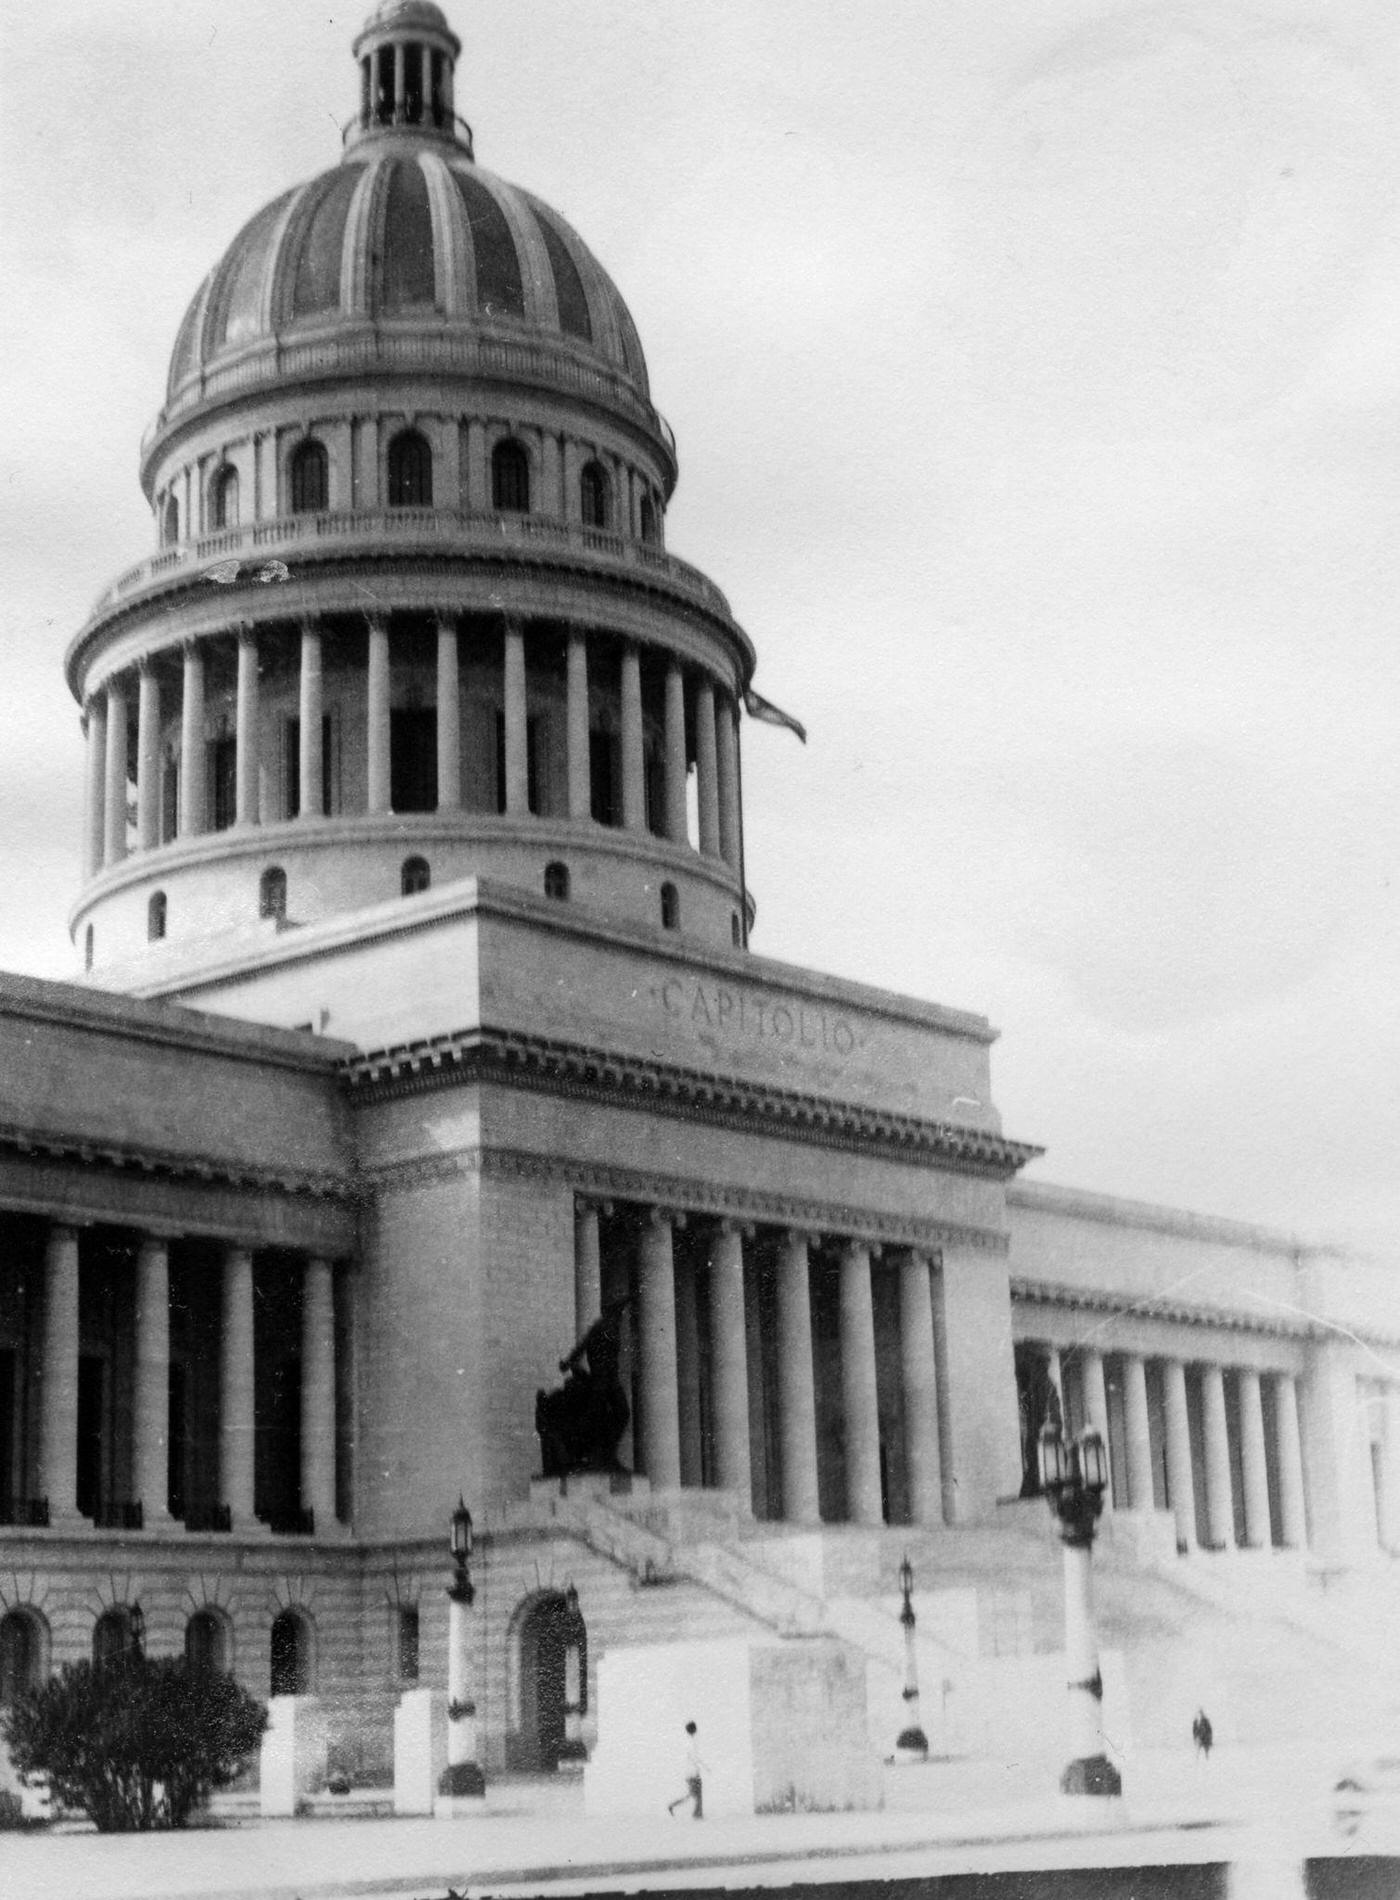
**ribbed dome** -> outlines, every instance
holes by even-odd
[[[341,164],[271,202],[248,222],[197,293],[179,329],[167,380],[170,401],[203,372],[255,345],[317,333],[335,325],[427,327],[439,335],[463,329],[519,325],[561,336],[604,359],[648,398],[647,371],[635,325],[613,283],[571,227],[553,210],[438,142],[396,139],[348,154]],[[423,0],[399,0],[383,12],[441,15]]]

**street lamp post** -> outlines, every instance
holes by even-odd
[[[1038,1447],[1040,1481],[1057,1522],[1063,1546],[1065,1597],[1065,1641],[1074,1754],[1061,1776],[1061,1790],[1068,1794],[1121,1795],[1121,1776],[1105,1753],[1101,1718],[1103,1690],[1094,1624],[1092,1584],[1092,1548],[1109,1478],[1104,1444],[1098,1432],[1089,1429],[1067,1444],[1058,1425],[1048,1420],[1041,1430]]]
[[[586,1763],[587,1752],[582,1733],[582,1720],[587,1711],[587,1668],[586,1627],[580,1609],[577,1589],[572,1580],[566,1586],[564,1598],[565,1612],[564,1640],[565,1645],[565,1734],[558,1758],[560,1765]]]
[[[476,1594],[468,1572],[473,1540],[471,1516],[461,1498],[451,1520],[450,1548],[455,1570],[449,1592],[449,1648],[447,1765],[439,1785],[439,1792],[446,1797],[482,1797],[485,1792],[485,1778],[476,1760],[476,1704],[470,1699],[469,1610]]]
[[[906,1762],[925,1761],[928,1755],[928,1741],[920,1722],[918,1671],[915,1642],[916,1618],[912,1603],[913,1572],[907,1553],[900,1566],[899,1577],[903,1600],[899,1619],[904,1633],[905,1655],[905,1681],[902,1693],[905,1706],[905,1722],[895,1744],[895,1759]]]

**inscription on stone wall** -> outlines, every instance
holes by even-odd
[[[842,1061],[866,1045],[867,1033],[847,1016],[810,1001],[783,1001],[735,986],[691,978],[672,977],[649,987],[648,994],[655,1007],[672,1022],[688,1024],[700,1039],[731,1044],[749,1042],[809,1051]]]

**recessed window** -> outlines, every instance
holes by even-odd
[[[674,884],[666,882],[661,885],[660,894],[661,921],[664,928],[671,929],[679,929],[680,917],[680,903],[679,894]]]
[[[148,941],[159,941],[165,937],[167,926],[167,896],[162,890],[153,893],[148,901]]]
[[[423,435],[415,430],[404,430],[392,440],[388,453],[388,502],[390,507],[431,506],[433,500],[431,448]]]
[[[588,527],[606,529],[608,525],[609,495],[607,476],[601,464],[594,460],[585,465],[580,474],[580,502],[582,523]]]
[[[168,546],[176,544],[179,539],[179,506],[175,496],[171,495],[167,499],[163,510],[161,536],[163,544]]]
[[[302,442],[293,453],[290,465],[291,510],[297,514],[323,511],[328,507],[328,457],[324,445],[313,438]]]
[[[95,939],[93,924],[88,924],[85,930],[84,943],[84,964],[85,970],[89,971],[93,968]]]
[[[528,455],[520,443],[508,438],[497,444],[492,454],[492,480],[493,506],[497,511],[528,513],[530,506],[530,476]]]
[[[397,1663],[399,1679],[404,1682],[418,1682],[420,1673],[420,1624],[419,1611],[416,1606],[399,1605],[397,1621]]]
[[[408,896],[427,891],[432,883],[429,862],[421,856],[414,856],[405,860],[401,868],[401,895]]]
[[[740,919],[738,913],[734,912],[731,916],[731,930],[732,942],[735,947],[742,947],[742,935]]]
[[[641,501],[640,510],[641,537],[644,543],[655,545],[659,541],[658,522],[658,514],[655,504],[650,495],[644,495]]]
[[[547,863],[544,875],[544,892],[547,897],[566,902],[570,896],[570,874],[567,865],[559,861]]]
[[[262,872],[259,891],[259,916],[264,919],[284,920],[286,915],[287,895],[287,879],[284,869],[273,866]]]
[[[237,470],[231,466],[225,465],[215,475],[211,491],[213,526],[216,530],[227,529],[237,525],[239,518],[239,480]]]

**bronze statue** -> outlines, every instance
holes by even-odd
[[[630,1419],[630,1407],[619,1374],[621,1350],[621,1317],[632,1296],[628,1295],[609,1303],[558,1367],[565,1376],[563,1385],[553,1391],[537,1391],[535,1426],[541,1445],[543,1475],[548,1479],[580,1472],[623,1472],[616,1450]]]

